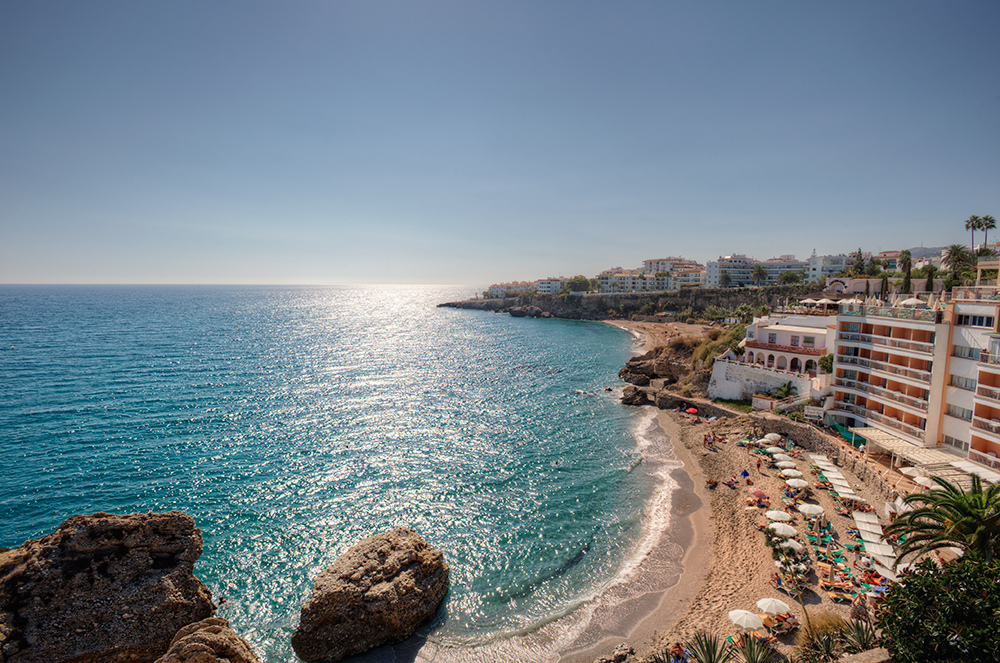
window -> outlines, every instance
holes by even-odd
[[[959,418],[966,420],[971,421],[973,414],[972,410],[960,407],[956,405],[949,404],[947,408],[947,414]]]
[[[753,329],[747,329],[746,335],[748,339],[754,339],[755,335],[755,333]]]
[[[794,347],[798,347],[799,345],[800,337],[796,335],[792,335],[794,336],[791,336],[791,346]]]
[[[768,336],[768,343],[772,344],[776,344],[777,342],[777,334],[775,333],[769,333]]]
[[[994,316],[974,315],[963,314],[957,316],[957,326],[972,326],[993,328],[994,324]]]
[[[803,340],[803,343],[805,347],[814,347],[815,343],[815,337],[809,336],[805,336]]]
[[[843,378],[849,380],[857,380],[857,370],[843,370]]]
[[[861,327],[860,323],[847,323],[845,326],[845,331],[851,333],[860,333]]]
[[[952,374],[950,377],[950,384],[959,388],[969,390],[975,390],[977,383],[976,379],[956,375]]]
[[[980,349],[957,345],[954,347],[953,356],[957,357],[974,359],[978,361],[980,357],[981,351]]]
[[[968,451],[970,443],[947,435],[945,435],[943,440],[944,444],[952,447],[961,451]]]

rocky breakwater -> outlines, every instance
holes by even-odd
[[[0,549],[0,663],[121,661],[151,663],[166,652],[179,628],[211,616],[215,609],[209,590],[193,575],[193,565],[202,553],[202,537],[191,516],[176,511],[167,513],[119,515],[103,513],[69,518],[54,533],[12,549]]]
[[[430,547],[414,530],[398,528],[362,540],[346,552],[316,578],[311,596],[301,610],[300,624],[291,638],[296,655],[306,661],[331,663],[347,656],[361,653],[378,646],[399,642],[414,634],[416,628],[434,616],[448,590],[449,568],[441,551]]]
[[[669,382],[675,382],[679,380],[690,372],[690,362],[682,360],[666,346],[660,346],[641,355],[631,358],[619,372],[619,377],[626,382],[638,386],[648,386],[653,379],[661,378]]]

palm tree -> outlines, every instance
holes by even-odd
[[[698,663],[725,663],[733,659],[734,653],[730,646],[716,634],[703,631],[697,631],[694,636],[693,640],[686,642],[684,646],[686,650],[690,652],[693,659]]]
[[[971,240],[970,249],[974,250],[974,232],[982,227],[982,219],[976,215],[972,215],[965,222],[965,229],[971,231]]]
[[[751,279],[759,285],[766,281],[768,276],[766,268],[762,265],[758,264],[753,267],[751,274]]]
[[[964,272],[970,271],[975,264],[975,260],[971,251],[965,248],[964,245],[956,244],[948,247],[945,251],[943,262],[952,271],[957,275]]]
[[[720,286],[723,288],[729,288],[732,282],[732,278],[728,271],[723,271],[720,276]]]
[[[996,222],[995,218],[990,215],[985,215],[980,219],[981,227],[984,232],[984,245],[988,244],[988,231],[996,228]]]
[[[904,498],[904,503],[916,507],[899,517],[885,528],[886,535],[902,535],[906,538],[897,548],[898,562],[908,556],[920,556],[938,549],[956,547],[965,552],[977,552],[988,564],[995,556],[1000,557],[1000,484],[991,485],[985,491],[978,475],[972,475],[972,487],[968,491],[940,477],[932,477],[939,487],[924,493],[911,494]]]

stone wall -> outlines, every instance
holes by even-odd
[[[811,378],[794,373],[773,370],[747,364],[716,360],[713,366],[712,376],[708,386],[708,393],[711,398],[721,398],[729,400],[740,400],[748,398],[757,393],[764,393],[791,381],[798,394],[804,396],[812,393],[813,383]]]

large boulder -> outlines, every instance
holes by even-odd
[[[649,402],[648,397],[645,391],[637,387],[630,385],[624,388],[621,400],[623,404],[637,406],[645,405]]]
[[[362,540],[346,552],[316,578],[310,599],[302,606],[299,626],[291,638],[296,655],[305,661],[329,663],[383,645],[401,641],[413,634],[418,626],[433,617],[448,590],[449,569],[441,551],[430,547],[419,534],[407,528],[398,528]]]
[[[228,621],[219,617],[211,617],[188,625],[176,633],[168,651],[155,662],[157,663],[261,663],[245,640],[231,629]]]
[[[178,512],[119,515],[101,513],[70,518],[52,534],[26,543],[13,550],[0,549],[0,662],[19,663],[71,661],[75,663],[108,662],[152,663],[165,652],[179,628],[210,616],[214,610],[210,592],[193,574],[193,565],[202,552],[202,537],[191,517]]]

